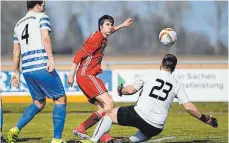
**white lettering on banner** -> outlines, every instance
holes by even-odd
[[[223,102],[228,101],[228,69],[178,69],[173,73],[177,80],[183,84],[186,90],[188,96],[191,101],[208,102],[214,102],[221,101]],[[155,74],[157,70],[115,70],[113,74],[113,80],[114,84],[113,85],[113,89],[117,88],[120,79],[127,84],[132,84],[134,80],[137,75],[142,75],[146,72],[155,72]],[[122,98],[117,97],[117,92],[115,92],[114,97],[117,101],[121,101],[132,102],[136,101],[138,95],[133,95],[133,97],[129,96],[125,96]]]

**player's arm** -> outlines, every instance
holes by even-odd
[[[75,55],[71,69],[69,74],[68,79],[67,81],[70,86],[72,87],[74,82],[74,78],[75,72],[78,66],[82,60],[89,56],[89,54],[84,48],[83,46]]]
[[[70,70],[70,71],[67,82],[72,88],[74,81],[74,77],[76,69],[80,63],[83,59],[89,56],[89,54],[85,52],[83,46],[75,55],[72,66]]]
[[[77,64],[73,63],[68,77],[67,82],[72,88],[74,81],[74,77],[76,69],[78,65]]]
[[[187,102],[183,104],[184,107],[187,112],[194,117],[198,119],[200,119],[201,115],[201,114],[198,110],[195,105],[190,102]]]
[[[119,96],[126,95],[131,95],[137,92],[137,91],[133,85],[128,85],[124,87],[123,88],[123,84],[121,84],[120,86],[119,84],[117,91],[118,89],[118,92]]]
[[[131,95],[135,93],[141,89],[142,89],[142,88],[144,84],[144,80],[142,78],[138,78],[132,85],[128,85],[124,87],[123,84],[120,84],[117,89],[118,93],[119,96],[126,95]]]
[[[126,27],[130,26],[133,22],[133,19],[129,18],[127,19],[121,24],[113,27],[112,32],[113,33],[125,27]]]
[[[50,20],[48,16],[49,15],[44,14],[40,19],[39,23],[40,27],[40,29],[43,45],[44,43],[44,47],[48,57],[48,62],[46,68],[46,69],[48,72],[52,72],[53,71],[55,67],[54,60],[52,52],[52,48],[51,39],[49,35],[49,34],[51,31],[51,27]]]
[[[40,32],[41,30],[42,41],[44,45],[44,47],[48,57],[48,64],[46,69],[48,70],[46,71],[52,72],[54,69],[55,68],[54,59],[52,52],[52,48],[51,39],[49,35],[49,31],[46,29],[41,29]]]
[[[218,127],[218,120],[210,115],[207,116],[198,111],[198,110],[195,105],[190,102],[186,102],[188,103],[184,103],[183,105],[186,111],[193,116],[205,123],[208,124],[213,127],[216,128]]]
[[[87,39],[83,46],[75,55],[71,69],[68,77],[68,81],[67,81],[70,86],[72,86],[74,82],[74,76],[76,69],[79,65],[81,61],[94,53],[101,45],[102,40],[101,38],[97,38],[96,35],[92,34],[89,39]]]
[[[20,83],[19,79],[19,75],[20,69],[19,70],[20,64],[20,59],[21,51],[20,44],[18,43],[14,43],[13,50],[13,75],[11,81],[11,82],[14,87],[18,87],[19,83]]]
[[[195,105],[190,102],[186,94],[184,87],[181,85],[180,85],[177,91],[177,97],[178,99],[184,107],[187,112],[194,117],[200,120],[205,123],[210,125],[215,128],[219,126],[218,125],[217,119],[213,117],[207,116],[203,114],[197,109]]]

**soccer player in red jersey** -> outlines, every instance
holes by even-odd
[[[78,85],[82,91],[87,97],[90,103],[94,104],[98,107],[98,111],[94,112],[83,122],[77,127],[73,131],[74,135],[78,136],[82,139],[87,139],[90,137],[86,134],[86,130],[91,127],[99,121],[103,116],[108,111],[113,108],[113,101],[106,88],[102,80],[97,77],[97,75],[102,73],[101,64],[104,54],[104,50],[107,44],[107,40],[108,36],[112,34],[122,28],[130,26],[134,21],[130,18],[126,19],[121,25],[113,26],[114,22],[113,16],[105,15],[98,19],[98,31],[94,32],[90,36],[85,42],[82,47],[75,55],[72,67],[70,73],[68,77],[68,84],[72,87],[74,80],[74,76],[77,66],[79,66],[76,75],[76,80]],[[112,138],[108,135],[106,135],[100,139],[105,142]]]

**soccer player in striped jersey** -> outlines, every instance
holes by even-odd
[[[187,96],[184,88],[181,83],[177,81],[175,77],[172,74],[175,69],[177,62],[177,58],[171,54],[166,54],[161,63],[160,69],[157,74],[150,72],[145,74],[137,79],[132,85],[128,85],[124,87],[122,85],[118,87],[119,96],[126,95],[131,95],[141,90],[139,99],[135,105],[128,106],[124,107],[120,107],[112,109],[111,112],[104,116],[99,122],[90,140],[84,140],[78,141],[84,143],[98,142],[101,137],[110,130],[112,124],[116,124],[124,126],[130,126],[135,127],[139,129],[134,135],[127,139],[119,140],[114,140],[110,141],[111,143],[134,142],[142,142],[146,141],[155,136],[161,133],[164,127],[168,114],[170,108],[174,98],[177,98],[181,103],[189,114],[203,122],[215,128],[219,126],[216,118],[202,114],[190,101]]]
[[[19,87],[19,75],[20,55],[22,59],[22,72],[33,100],[33,103],[25,109],[22,115],[15,126],[8,131],[7,138],[8,142],[13,143],[15,141],[23,127],[27,125],[34,117],[38,113],[43,109],[46,103],[46,96],[54,100],[53,118],[54,134],[51,143],[62,143],[66,142],[62,138],[62,132],[63,132],[66,115],[66,97],[63,85],[55,69],[54,64],[54,59],[52,53],[52,49],[51,40],[49,34],[51,31],[51,26],[49,18],[47,14],[43,13],[45,9],[45,1],[27,1],[27,7],[28,11],[25,16],[18,21],[14,29],[14,36],[13,59],[13,71],[14,73],[11,82],[14,87]]]
[[[87,119],[74,129],[73,128],[73,133],[78,136],[82,138],[88,138],[90,137],[86,134],[86,130],[98,122],[104,114],[106,112],[113,108],[113,101],[106,88],[105,85],[101,79],[96,76],[102,73],[101,64],[104,55],[104,51],[107,44],[107,40],[108,36],[122,28],[128,27],[132,24],[133,20],[130,18],[126,19],[121,25],[114,26],[114,18],[108,15],[103,15],[98,21],[98,31],[92,33],[89,37],[85,42],[80,50],[76,54],[73,63],[72,68],[68,77],[68,84],[72,86],[74,80],[74,74],[77,66],[79,65],[76,76],[77,83],[80,88],[87,97],[90,103],[94,104],[98,107],[98,111],[94,112],[90,115],[88,119]],[[111,139],[110,135],[106,135],[100,140],[105,141]]]

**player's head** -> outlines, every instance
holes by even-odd
[[[171,54],[166,54],[162,60],[161,67],[162,68],[167,70],[172,73],[175,69],[177,64],[177,59],[175,55]]]
[[[40,12],[44,12],[45,10],[45,4],[44,0],[37,1],[29,0],[27,2],[27,9],[30,10],[36,8],[36,10],[38,10]]]
[[[98,24],[99,31],[100,31],[106,35],[110,35],[111,34],[114,23],[114,18],[111,16],[107,15],[103,15],[100,19],[99,17]]]

